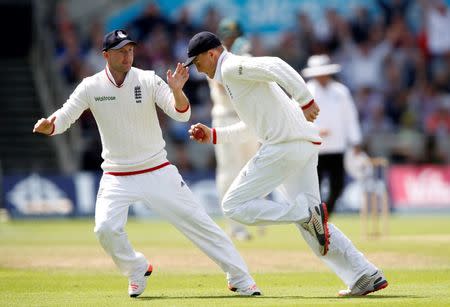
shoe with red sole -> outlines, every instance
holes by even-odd
[[[376,272],[370,275],[368,274],[363,275],[355,284],[351,289],[343,290],[339,291],[338,295],[342,297],[357,296],[363,296],[373,292],[378,291],[387,287],[388,283],[382,271],[378,269]]]

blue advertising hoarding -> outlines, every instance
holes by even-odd
[[[88,172],[82,172],[71,175],[57,175],[51,176],[34,173],[26,175],[8,175],[3,177],[2,198],[9,215],[13,218],[49,218],[94,217],[96,197],[102,173]],[[200,173],[183,176],[196,197],[211,216],[222,216],[219,204],[213,174],[209,173]],[[130,215],[140,217],[158,217],[153,213],[142,203],[135,203],[130,208]]]
[[[12,217],[65,217],[93,215],[95,203],[96,193],[98,188],[99,176],[93,173],[81,173],[70,176],[56,175],[52,176],[33,173],[26,176],[22,175],[5,176],[3,179],[3,199],[7,210]]]

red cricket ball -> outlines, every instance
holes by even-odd
[[[203,140],[203,139],[205,136],[205,132],[203,131],[204,130],[198,127],[196,127],[194,128],[192,133],[195,139],[199,140]]]

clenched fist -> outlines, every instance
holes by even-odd
[[[311,122],[313,122],[317,117],[320,111],[320,109],[316,102],[313,102],[313,104],[309,106],[309,107],[303,110],[304,115],[307,120]]]
[[[54,116],[49,119],[43,118],[42,118],[39,120],[37,122],[34,126],[33,133],[39,133],[49,135],[53,133],[54,129],[54,123],[56,119],[56,117]]]

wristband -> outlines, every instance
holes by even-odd
[[[217,138],[216,129],[214,128],[212,128],[212,142],[213,144],[217,144]]]
[[[185,110],[180,110],[175,107],[175,110],[180,113],[184,113],[188,111],[190,106],[189,104],[188,104]]]
[[[301,107],[303,109],[301,110],[306,110],[307,109],[312,105],[314,104],[314,99],[312,99],[309,103]]]

